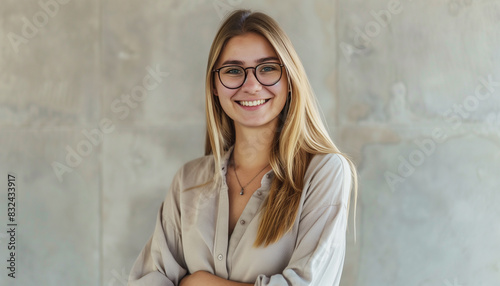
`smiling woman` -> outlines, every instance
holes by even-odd
[[[164,202],[158,213],[155,231],[137,259],[130,273],[129,285],[339,285],[345,256],[347,220],[352,189],[356,198],[356,173],[353,164],[339,151],[331,140],[320,118],[317,103],[300,60],[287,36],[273,19],[262,13],[253,13],[247,10],[239,10],[232,13],[222,24],[213,42],[208,59],[206,82],[206,112],[207,126],[205,156],[185,163],[175,175]]]

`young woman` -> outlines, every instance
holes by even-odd
[[[154,233],[138,257],[130,273],[129,285],[339,285],[345,255],[347,218],[349,210],[351,188],[356,192],[356,174],[352,163],[342,155],[332,142],[320,118],[316,101],[302,65],[289,39],[275,21],[265,14],[239,10],[234,12],[224,21],[215,38],[209,54],[206,79],[206,109],[207,127],[205,156],[186,163],[175,175],[158,215]]]

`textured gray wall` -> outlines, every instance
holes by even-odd
[[[356,160],[360,175],[357,229],[357,243],[353,241],[353,226],[350,222],[348,250],[342,285],[499,286],[500,276],[499,218],[500,178],[500,0],[441,0],[437,1],[385,0],[248,1],[238,0],[157,1],[81,0],[43,0],[39,1],[3,0],[0,9],[0,263],[0,285],[125,285],[130,267],[153,230],[155,215],[176,170],[186,161],[203,155],[204,137],[204,71],[209,48],[222,16],[232,7],[246,7],[264,11],[277,19],[290,36],[305,65],[335,142]],[[16,175],[15,247],[16,279],[8,277],[9,242],[7,204],[9,171]]]

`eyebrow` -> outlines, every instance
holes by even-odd
[[[271,56],[272,57],[267,57],[261,58],[255,61],[255,62],[259,64],[265,62],[269,61],[274,60],[279,62],[279,59],[277,57]],[[235,65],[244,65],[244,63],[243,61],[235,60],[227,60],[222,63],[222,66],[234,64]]]

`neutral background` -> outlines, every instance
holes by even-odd
[[[244,7],[264,11],[276,19],[291,38],[306,68],[334,141],[355,160],[360,176],[356,243],[354,239],[353,220],[349,223],[347,255],[342,285],[497,286],[500,280],[499,209],[500,187],[500,0],[400,0],[337,0],[296,1],[202,0],[193,1],[45,0],[2,0],[0,13],[0,285],[125,285],[132,264],[152,232],[157,211],[175,172],[185,162],[203,155],[205,125],[204,108],[204,73],[209,48],[222,17],[233,8]],[[10,171],[16,174],[16,279],[7,277],[7,175]],[[154,86],[145,93],[143,80],[151,70],[159,70]],[[86,133],[97,132],[101,124],[107,133],[87,139]]]

